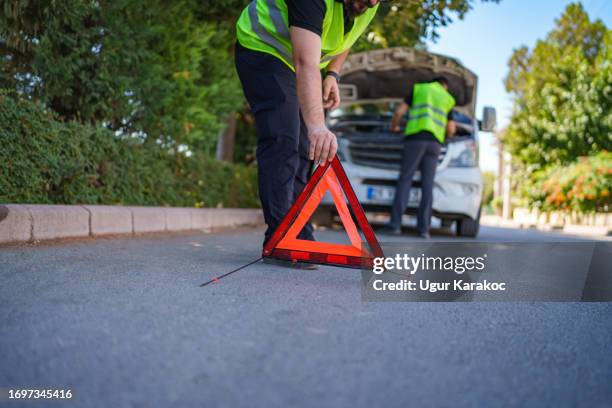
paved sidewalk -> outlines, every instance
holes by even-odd
[[[531,222],[521,222],[514,219],[507,219],[494,215],[481,215],[481,225],[496,227],[523,229],[536,229],[542,231],[553,231],[570,235],[593,237],[607,237],[612,235],[612,226],[595,226],[568,224],[561,227],[552,224]]]

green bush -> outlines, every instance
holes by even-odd
[[[215,161],[197,153],[172,153],[151,142],[145,143],[136,136],[118,136],[106,129],[73,122],[61,122],[57,116],[31,101],[5,94],[0,94],[0,202],[22,203],[85,204],[115,204],[132,205],[258,207],[256,176],[256,168]]]
[[[604,151],[595,155],[582,158],[568,166],[551,166],[533,175],[533,180],[527,190],[530,205],[544,211],[573,211],[586,213],[595,211],[608,212],[612,210],[612,153]]]
[[[496,177],[494,173],[487,171],[482,173],[483,188],[482,199],[482,204],[486,206],[490,204],[494,197],[494,186]]]

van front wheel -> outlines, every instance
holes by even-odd
[[[457,220],[456,225],[456,231],[458,236],[465,237],[470,237],[474,238],[478,235],[480,224],[480,208],[476,219],[466,218]]]

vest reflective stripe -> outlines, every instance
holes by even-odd
[[[440,126],[445,127],[447,115],[442,110],[427,104],[419,104],[412,107],[409,112],[409,120],[416,120],[421,119],[426,117],[430,117],[432,121]],[[435,116],[438,115],[438,117]]]
[[[433,111],[434,112],[439,114],[445,117],[448,115],[444,113],[444,111],[433,106],[428,104],[419,104],[411,107],[411,109],[416,110],[423,108],[427,108]]]
[[[445,129],[446,125],[446,123],[444,123],[444,121],[437,119],[430,114],[428,113],[423,113],[418,115],[410,114],[409,116],[409,120],[416,120],[424,118],[429,118],[436,124],[441,127]]]
[[[292,55],[292,49],[288,25],[288,12],[285,0],[252,0],[240,17],[237,24],[237,35],[239,43],[243,46],[250,49],[269,53],[279,58],[294,70]],[[335,57],[349,49],[365,30],[378,9],[378,5],[368,10],[362,15],[355,18],[351,30],[344,35],[344,14],[343,3],[332,0],[325,0],[326,6],[326,12],[323,23],[321,39],[322,49],[320,64],[321,69],[325,68]]]
[[[288,48],[285,46],[268,32],[260,23],[257,8],[258,1],[252,1],[248,7],[248,15],[250,19],[252,29],[258,36],[276,49],[281,54],[282,60],[283,58],[287,64],[293,65],[293,61],[291,52],[289,52]],[[282,20],[282,16],[275,4],[271,8],[269,3],[276,3],[274,0],[266,0],[268,4],[270,12],[270,16],[277,30],[282,26],[280,33],[284,33],[287,37],[289,36],[288,29]]]
[[[439,83],[434,82],[432,83],[421,83],[414,86],[412,105],[409,111],[409,117],[405,132],[408,136],[425,131],[430,132],[440,143],[444,142],[446,133],[447,119],[449,113],[455,105],[455,101],[451,94]]]
[[[288,27],[283,18],[280,10],[277,6],[275,0],[267,0],[269,12],[270,17],[273,22],[275,27],[278,34],[284,37],[289,38],[289,31]]]

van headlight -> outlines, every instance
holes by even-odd
[[[459,142],[449,143],[448,148],[448,153],[450,157],[448,167],[474,167],[478,166],[478,151],[476,142],[473,139]]]

